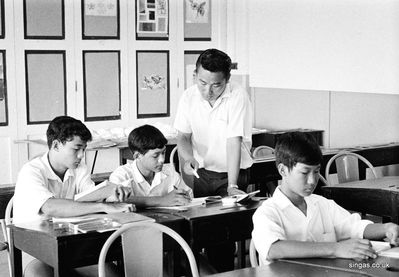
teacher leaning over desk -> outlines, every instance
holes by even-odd
[[[193,174],[196,170],[200,178],[194,178],[194,197],[213,195],[231,195],[244,193],[249,181],[249,168],[252,164],[252,159],[243,146],[244,142],[249,150],[251,148],[252,108],[248,94],[242,87],[237,84],[230,82],[231,58],[225,53],[216,49],[208,49],[201,54],[196,62],[195,79],[195,84],[184,92],[179,103],[174,125],[178,132],[177,142],[179,155],[185,160],[184,168],[187,174]]]

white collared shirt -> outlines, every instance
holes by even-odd
[[[174,125],[177,130],[183,133],[188,133],[192,134],[192,141],[194,158],[199,162],[199,167],[218,172],[227,172],[227,157],[226,148],[227,138],[238,137],[242,137],[244,143],[251,149],[252,141],[252,107],[247,92],[237,84],[228,82],[221,96],[216,101],[212,108],[207,101],[203,99],[197,85],[192,86],[185,91],[180,99]],[[252,160],[249,154],[241,144],[241,157],[240,168],[249,168],[252,164]]]
[[[313,194],[304,198],[307,205],[307,213],[306,217],[281,191],[279,186],[271,198],[267,199],[257,210],[253,216],[254,229],[252,233],[252,238],[259,254],[261,264],[266,264],[271,261],[267,259],[269,250],[272,244],[279,240],[290,240],[320,242],[334,242],[351,238],[363,238],[364,228],[373,222],[366,220],[361,220],[360,215],[356,213],[351,214],[346,210],[338,205],[332,200],[327,199],[321,196]]]
[[[132,188],[132,196],[163,196],[167,194],[172,191],[174,187],[185,190],[191,190],[184,182],[180,175],[172,169],[172,167],[168,165],[163,165],[162,171],[155,173],[154,177],[151,184],[148,183],[137,168],[137,159],[124,165],[120,166],[110,175],[109,180],[114,183],[123,185],[123,186]]]
[[[94,186],[94,182],[92,181],[87,167],[82,163],[75,169],[67,169],[63,181],[58,177],[52,169],[48,160],[48,151],[42,156],[34,159],[25,164],[19,172],[15,189],[13,212],[13,218],[14,222],[30,221],[40,219],[45,219],[40,210],[44,203],[50,198],[73,199],[74,195]]]

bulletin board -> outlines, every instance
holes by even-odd
[[[169,34],[169,0],[136,0],[136,40],[168,40]]]
[[[165,50],[155,51],[136,51],[136,61],[137,67],[136,71],[137,75],[136,77],[137,85],[137,118],[162,117],[166,117],[170,115],[170,97],[169,74],[169,51]]]

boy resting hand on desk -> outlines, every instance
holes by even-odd
[[[108,213],[129,211],[130,205],[123,203],[79,202],[73,200],[75,195],[95,186],[86,167],[82,161],[87,144],[92,138],[91,133],[84,124],[80,121],[68,116],[58,116],[51,121],[46,132],[49,150],[42,156],[34,159],[25,164],[19,172],[14,195],[13,220],[15,223],[55,217],[70,217],[102,212]],[[25,271],[25,276],[52,276],[52,268],[24,254],[24,265],[28,260],[32,260]],[[119,185],[113,192],[119,201],[124,201],[129,194],[129,190]]]
[[[150,125],[144,125],[134,129],[129,135],[128,140],[129,148],[133,155],[133,162],[118,167],[111,175],[109,179],[112,183],[120,184],[131,189],[131,193],[127,201],[141,207],[158,206],[176,206],[188,204],[191,200],[193,194],[191,188],[186,185],[180,175],[174,170],[173,165],[164,167],[167,140],[161,132],[156,128]]]
[[[333,201],[318,195],[312,194],[318,182],[322,156],[319,146],[311,136],[304,133],[296,132],[285,134],[279,137],[275,150],[277,168],[282,178],[282,183],[275,191],[272,198],[267,200],[258,208],[253,217],[254,229],[252,233],[252,238],[260,257],[260,264],[266,264],[274,259],[287,258],[310,258],[315,257],[338,258],[349,258],[357,260],[376,258],[377,254],[372,248],[369,240],[380,240],[386,238],[394,245],[398,245],[399,226],[393,223],[377,224],[367,220],[361,220],[359,214],[351,214]]]

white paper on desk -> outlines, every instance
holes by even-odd
[[[199,206],[205,204],[205,199],[208,197],[200,197],[198,198],[193,198],[189,204],[180,206],[162,206],[148,207],[148,209],[167,209],[180,211],[184,211],[191,207]]]

